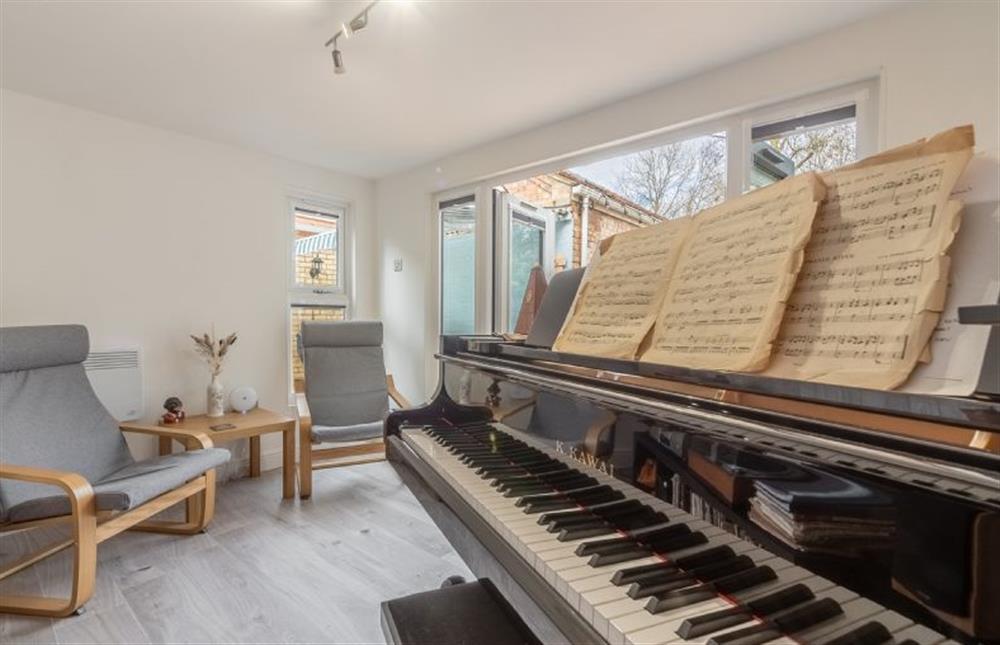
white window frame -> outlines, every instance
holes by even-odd
[[[298,190],[294,190],[287,195],[287,214],[286,261],[287,283],[285,305],[285,338],[290,340],[292,328],[292,306],[315,307],[335,307],[344,309],[344,320],[350,320],[352,316],[353,274],[352,248],[353,242],[351,222],[353,206],[351,202],[331,196]],[[337,285],[330,288],[317,288],[299,284],[296,280],[296,256],[295,252],[296,232],[296,210],[316,211],[337,217]],[[291,349],[285,359],[287,387],[290,406],[295,404],[292,369]]]
[[[878,152],[880,138],[880,111],[881,77],[873,76],[827,90],[817,91],[796,97],[738,109],[679,127],[671,127],[646,135],[631,137],[625,142],[611,144],[537,164],[529,165],[433,195],[435,232],[434,242],[437,259],[437,279],[434,284],[437,308],[433,329],[438,336],[441,330],[440,311],[441,258],[438,239],[440,235],[439,201],[475,193],[477,209],[477,333],[497,332],[496,322],[505,319],[493,314],[501,314],[504,280],[496,280],[506,265],[500,261],[507,243],[500,237],[509,235],[501,231],[494,214],[498,206],[493,198],[493,187],[536,176],[701,136],[725,132],[727,148],[727,199],[741,195],[750,184],[751,161],[750,138],[753,126],[780,121],[853,103],[856,107],[857,156],[859,160]]]

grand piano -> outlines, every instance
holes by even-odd
[[[549,349],[580,279],[570,273],[553,282],[527,340],[495,336],[445,336],[439,350],[440,379],[436,397],[423,407],[391,413],[385,424],[389,459],[478,577],[489,577],[544,642],[639,644],[667,643],[876,645],[885,643],[998,642],[1000,628],[1000,396],[988,377],[975,396],[957,398],[860,389],[556,353]],[[994,309],[969,313],[969,321],[996,325]],[[987,360],[985,378],[998,366]]]

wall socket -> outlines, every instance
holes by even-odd
[[[393,261],[393,266],[394,272],[401,272],[403,269],[403,258],[395,258]]]

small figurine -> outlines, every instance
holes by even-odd
[[[177,397],[168,397],[162,406],[168,411],[162,415],[161,422],[166,425],[174,424],[182,422],[185,418],[186,414],[184,410],[182,401]]]

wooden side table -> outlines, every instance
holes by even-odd
[[[260,438],[263,434],[281,432],[283,436],[282,465],[283,483],[282,490],[284,499],[294,498],[295,454],[295,418],[262,408],[256,408],[244,414],[231,412],[221,417],[208,417],[204,415],[189,416],[181,423],[164,426],[175,432],[208,435],[216,444],[246,438],[250,441],[250,477],[258,477],[260,473]],[[121,424],[122,429],[141,431],[145,428],[154,427],[161,427],[158,421],[150,423],[128,422]],[[166,455],[172,452],[172,439],[165,437],[159,437],[159,455]],[[173,439],[183,443],[187,450],[194,444],[175,436]],[[217,427],[230,424],[232,428],[213,430],[213,426]]]

